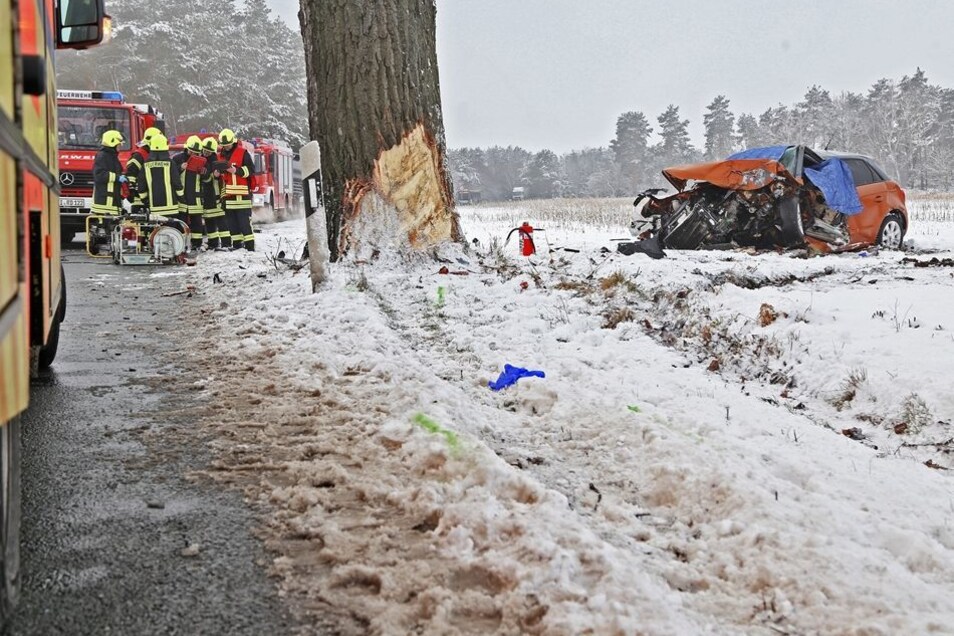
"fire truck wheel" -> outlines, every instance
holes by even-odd
[[[38,358],[38,364],[40,369],[45,369],[51,366],[57,354],[60,331],[60,324],[65,319],[67,298],[65,271],[61,265],[61,296],[59,309],[53,319],[48,340],[46,345],[40,348]]]
[[[16,417],[0,428],[0,485],[0,516],[0,538],[2,542],[0,549],[2,580],[0,587],[0,623],[5,622],[10,616],[17,600],[19,589],[19,574],[20,556],[19,541],[21,516],[20,499],[20,419]]]
[[[268,205],[268,209],[272,222],[277,222],[283,220],[279,216],[279,214],[275,206],[274,194],[271,194],[269,198]]]
[[[61,300],[59,312],[59,318],[60,322],[65,321],[66,316],[67,298],[67,284],[64,267],[60,265],[61,273]]]
[[[49,337],[47,344],[39,349],[39,368],[44,369],[49,368],[53,363],[57,353],[60,330],[60,321],[59,316],[55,317],[51,326]]]

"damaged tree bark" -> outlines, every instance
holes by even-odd
[[[322,160],[321,170],[332,260],[364,241],[424,247],[443,241],[462,239],[449,178],[445,164],[445,147],[436,53],[436,9],[434,0],[301,0],[300,18],[307,66],[310,135],[320,143]]]

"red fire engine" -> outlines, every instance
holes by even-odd
[[[253,208],[262,208],[273,213],[277,220],[289,216],[295,205],[295,177],[294,172],[295,154],[285,142],[272,139],[254,138],[249,140],[254,147],[255,176],[253,182],[252,196]]]
[[[150,105],[127,103],[119,91],[91,91],[57,90],[60,189],[61,241],[70,242],[76,233],[85,231],[85,220],[90,211],[93,193],[92,166],[103,132],[112,129],[122,132],[125,140],[120,149],[120,161],[124,166],[130,157],[133,146],[148,127],[164,128],[161,114]]]

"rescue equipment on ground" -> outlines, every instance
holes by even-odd
[[[175,218],[151,218],[141,215],[106,216],[92,215],[86,218],[87,251],[90,256],[101,258],[111,258],[114,263],[121,265],[159,265],[188,263],[187,251],[190,241],[190,231],[187,224]]]

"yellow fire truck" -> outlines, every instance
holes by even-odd
[[[20,468],[20,440],[19,415],[27,406],[31,370],[53,363],[59,336],[59,325],[65,315],[65,282],[60,261],[55,74],[53,64],[55,48],[85,48],[100,43],[108,33],[110,25],[104,9],[104,0],[0,0],[0,623],[7,618],[16,600],[19,580]]]

